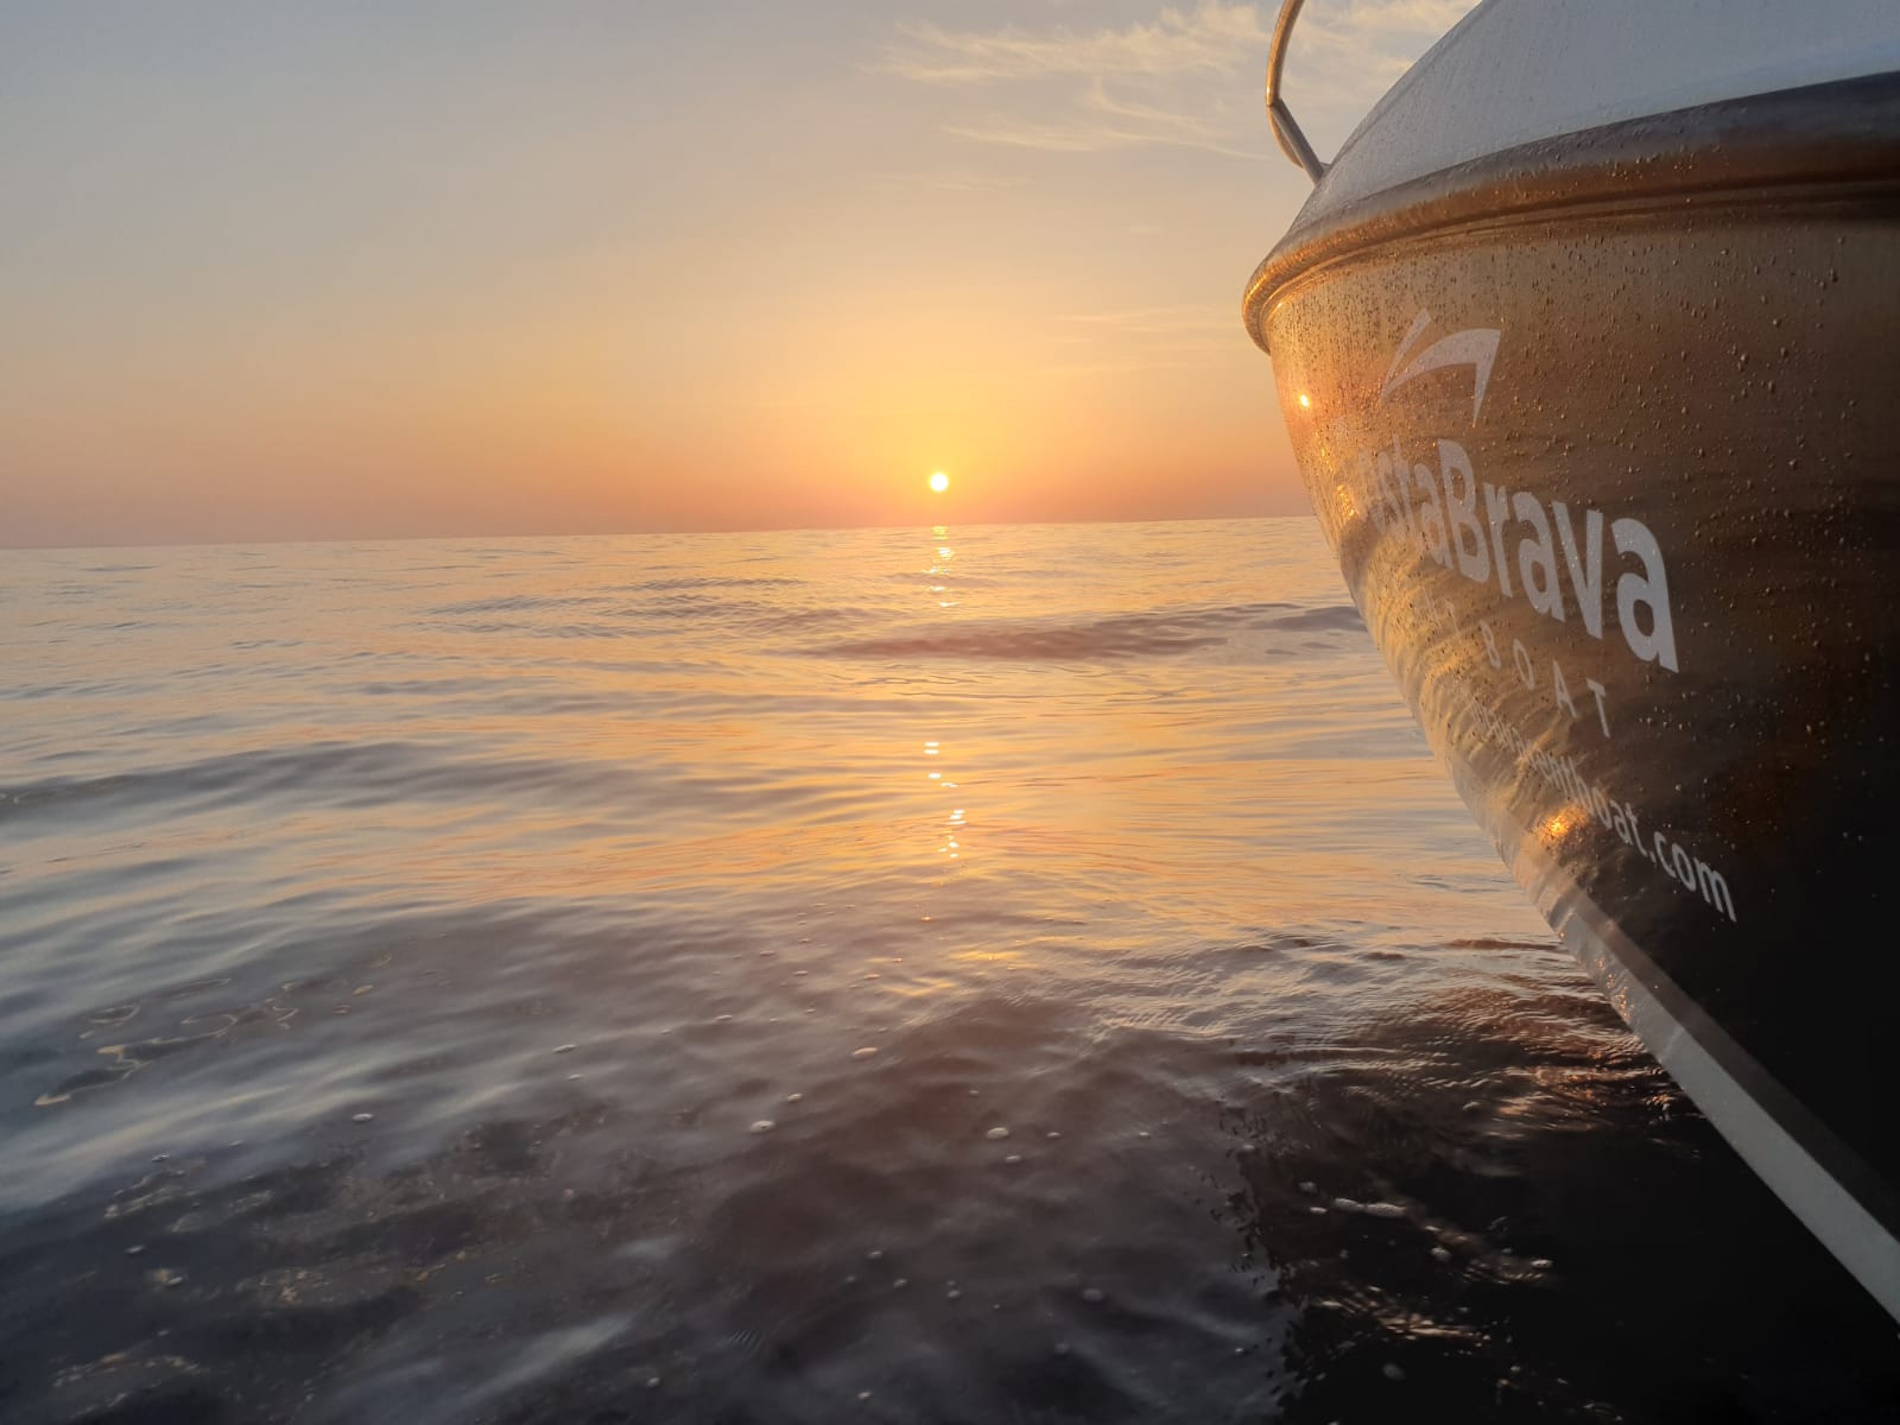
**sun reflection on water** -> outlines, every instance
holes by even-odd
[[[943,830],[941,843],[935,849],[940,858],[953,861],[960,860],[963,847],[957,835],[964,824],[964,810],[958,807],[951,814]],[[944,566],[956,553],[949,544],[947,526],[940,524],[931,528],[937,562],[930,567],[930,574],[940,577],[948,573]],[[957,783],[945,776],[942,770],[933,769],[926,773],[927,780],[935,784],[937,790],[957,790]],[[958,601],[949,596],[949,591],[944,584],[930,585],[930,593],[946,596],[938,601],[938,608],[957,608]],[[925,740],[923,747],[924,755],[929,758],[940,758],[944,750],[941,738]]]

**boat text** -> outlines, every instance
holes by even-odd
[[[1658,540],[1642,521],[1628,517],[1609,519],[1598,509],[1583,510],[1579,521],[1564,501],[1543,502],[1537,495],[1478,481],[1467,453],[1455,440],[1436,440],[1436,465],[1408,460],[1396,436],[1390,449],[1360,456],[1359,476],[1372,521],[1381,534],[1395,533],[1409,540],[1416,552],[1476,583],[1494,585],[1505,598],[1523,597],[1538,614],[1565,623],[1573,613],[1590,638],[1605,640],[1605,581],[1613,571],[1617,631],[1633,656],[1674,672],[1679,666],[1665,564]],[[1606,572],[1606,532],[1620,569]]]

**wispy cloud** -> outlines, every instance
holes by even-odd
[[[1009,26],[990,32],[949,31],[927,23],[902,27],[911,45],[892,53],[885,67],[904,77],[935,84],[976,84],[1050,76],[1126,77],[1228,72],[1232,68],[1235,50],[1262,44],[1267,37],[1254,7],[1205,3],[1189,13],[1169,6],[1152,22],[1082,33],[1060,29],[1038,33]]]
[[[906,25],[878,68],[916,83],[955,89],[1008,90],[1010,107],[948,122],[946,131],[974,141],[1064,153],[1092,153],[1144,145],[1184,146],[1248,159],[1269,152],[1251,76],[1263,70],[1270,39],[1271,13],[1263,7],[1204,0],[1195,7],[1165,6],[1150,20],[1088,30],[1067,27],[954,30],[925,22]],[[1289,87],[1306,106],[1360,114],[1408,67],[1412,59],[1470,9],[1476,0],[1352,0],[1308,13],[1296,35]]]
[[[1219,332],[1224,335],[1230,334],[1234,326],[1232,314],[1226,310],[1200,306],[1164,306],[1105,312],[1073,314],[1064,319],[1069,322],[1097,328],[1106,328],[1132,335],[1153,336],[1177,336],[1193,333]]]
[[[1063,319],[1070,331],[1051,335],[1053,343],[1106,351],[1139,350],[1141,356],[1114,358],[1107,362],[1049,368],[1064,371],[1198,368],[1223,361],[1236,350],[1237,327],[1229,311],[1205,306],[1185,305],[1073,314]]]
[[[1259,158],[1262,151],[1239,148],[1190,133],[1165,123],[1153,128],[1082,121],[1039,123],[997,114],[986,120],[945,126],[946,133],[980,142],[1063,153],[1092,153],[1143,145],[1163,145],[1198,149],[1240,158]]]
[[[947,170],[883,174],[884,181],[895,184],[968,192],[1005,190],[1028,186],[1030,180],[1024,177],[993,174],[971,170]]]
[[[1219,131],[1208,119],[1128,98],[1112,96],[1099,76],[1092,82],[1082,103],[1090,111],[1164,130],[1174,130],[1187,137],[1202,138],[1214,137]]]

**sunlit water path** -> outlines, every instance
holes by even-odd
[[[1825,1420],[1900,1413],[1893,1330],[1718,1142],[1553,943],[1429,760],[1308,521],[6,553],[0,581],[0,1416],[9,1421],[950,1421]]]

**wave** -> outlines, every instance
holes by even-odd
[[[1356,607],[1349,604],[1308,609],[1274,620],[1273,627],[1287,631],[1354,632],[1364,631],[1364,621]]]
[[[753,576],[741,577],[709,576],[688,576],[640,581],[616,587],[627,592],[744,588],[781,587],[798,585],[806,581],[791,576]]]
[[[928,626],[914,631],[807,648],[807,654],[850,658],[960,658],[1070,662],[1179,654],[1226,643],[1243,634],[1354,631],[1364,628],[1358,612],[1350,605],[1310,608],[1280,602],[1153,613],[1118,615],[1078,622],[1006,619]]]
[[[59,815],[83,806],[88,815],[187,800],[243,804],[285,796],[312,798],[331,805],[369,806],[423,800],[455,803],[492,798],[573,798],[585,792],[597,797],[632,799],[680,784],[701,800],[717,795],[725,783],[710,776],[685,777],[665,766],[516,757],[446,755],[420,742],[390,740],[364,743],[329,742],[294,748],[263,748],[98,777],[61,777],[0,789],[0,825],[34,816]]]
[[[578,608],[598,608],[627,613],[646,614],[651,606],[626,606],[623,596],[631,594],[692,594],[707,591],[790,586],[803,581],[781,576],[683,576],[604,586],[584,594],[512,594],[446,604],[423,610],[424,614],[450,617],[469,614],[527,612]],[[673,600],[694,603],[706,601]]]

